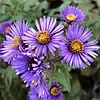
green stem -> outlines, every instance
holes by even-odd
[[[59,56],[53,59],[49,59],[46,61],[50,62],[53,62],[54,63],[59,61],[63,59],[64,58]]]
[[[47,55],[48,53],[48,60],[51,67],[50,70],[50,76],[51,82],[52,82],[54,74],[54,64],[53,60],[50,60],[50,54],[49,49]]]

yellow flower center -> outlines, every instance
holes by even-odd
[[[10,32],[10,26],[9,25],[5,28],[5,32],[8,33]]]
[[[12,47],[17,49],[19,47],[19,43],[23,42],[22,41],[21,37],[17,36],[16,37],[15,36],[11,45]]]
[[[50,40],[50,36],[48,32],[44,31],[39,31],[37,37],[38,42],[42,44],[45,44],[49,42]]]
[[[68,14],[66,17],[67,20],[72,21],[76,20],[77,17],[73,14]]]
[[[71,51],[75,53],[79,53],[83,51],[83,43],[79,40],[74,40],[71,42],[70,49]]]
[[[50,92],[53,96],[57,96],[59,92],[58,93],[58,88],[56,87],[52,87],[50,91]]]

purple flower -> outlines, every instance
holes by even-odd
[[[46,81],[42,80],[41,80],[39,85],[38,83],[37,89],[38,97],[41,98],[44,100],[45,99],[48,98],[49,92],[49,88],[47,84],[46,85]],[[43,99],[43,98],[44,98],[44,99]]]
[[[36,100],[62,100],[62,94],[60,90],[60,86],[59,83],[55,82],[57,81],[52,82],[52,85],[51,85],[49,90],[49,86],[42,80],[40,84],[36,87],[31,87],[31,91],[30,89],[28,96],[30,99],[28,100],[35,100],[35,98],[38,98]]]
[[[7,21],[0,23],[0,31],[1,33],[6,35],[7,34],[10,32],[10,27],[13,23],[13,21]]]
[[[24,34],[22,33],[28,30],[28,24],[24,21],[16,21],[18,22],[14,22],[14,24],[10,26],[10,31],[8,35],[6,35],[6,39],[3,43],[3,48],[1,48],[1,50],[2,56],[1,56],[4,60],[4,61],[9,63],[16,55],[17,57],[17,54],[20,54],[18,53],[24,50],[23,45],[22,37]]]
[[[60,90],[60,86],[59,83],[58,83],[55,81],[54,81],[51,86],[49,91],[50,93],[50,95],[49,95],[47,100],[62,100],[62,94]]]
[[[32,28],[31,28],[26,32],[23,33],[27,36],[23,36],[24,43],[27,43],[29,46],[29,48],[35,49],[35,54],[40,55],[41,53],[45,55],[46,55],[48,50],[50,51],[52,55],[55,55],[56,48],[59,48],[59,44],[60,45],[62,44],[61,40],[63,39],[62,33],[64,32],[63,28],[65,27],[61,24],[57,24],[57,23],[56,19],[48,17],[46,19],[45,15],[42,19],[41,17],[40,20],[35,22],[37,30],[36,28],[36,30]]]
[[[37,87],[32,87],[28,93],[28,100],[49,100],[47,99],[48,93],[49,92],[48,86],[45,83],[43,87],[41,86],[40,88],[37,88]],[[39,89],[39,90],[38,89]],[[38,90],[38,91],[37,90]]]
[[[72,6],[68,6],[64,8],[63,11],[62,10],[60,15],[62,19],[69,23],[74,23],[78,24],[82,22],[85,18],[85,13],[77,7]]]
[[[33,87],[33,89],[32,87],[28,93],[28,100],[38,100],[38,95],[36,91],[36,87]]]
[[[42,78],[42,77],[41,73],[42,75],[42,70],[49,67],[48,66],[48,65],[43,63],[44,57],[42,56],[43,57],[38,57],[34,54],[26,55],[21,54],[19,55],[14,59],[13,59],[11,63],[12,67],[16,72],[16,74],[20,74],[21,79],[26,83],[26,86],[32,85],[30,84],[33,83],[35,87],[36,85],[37,87],[38,83],[39,85]]]
[[[1,44],[0,42],[0,58],[2,54],[1,52],[1,49],[3,46],[2,42]]]
[[[85,30],[83,26],[78,27],[80,26],[76,25],[77,26],[73,25],[71,27],[71,24],[68,28],[67,33],[66,31],[67,39],[65,39],[65,45],[62,45],[60,49],[61,50],[61,54],[60,55],[65,58],[63,58],[63,62],[69,63],[71,65],[69,66],[78,67],[84,68],[84,63],[87,63],[85,64],[90,65],[90,62],[92,62],[95,60],[92,58],[96,58],[97,54],[96,52],[93,52],[99,49],[100,47],[95,45],[97,44],[97,40],[89,41],[88,41],[93,35],[91,31],[88,28],[86,29]]]

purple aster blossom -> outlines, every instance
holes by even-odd
[[[0,44],[0,58],[2,54],[1,52],[1,48],[3,47],[2,41]]]
[[[99,55],[95,52],[95,51],[99,49],[100,49],[100,47],[95,45],[99,42],[96,40],[89,41],[89,40],[93,35],[91,31],[88,28],[86,29],[85,30],[83,26],[78,27],[80,26],[76,25],[72,25],[71,27],[71,24],[68,28],[67,32],[66,30],[67,39],[64,40],[65,44],[61,46],[60,51],[61,49],[61,53],[60,54],[63,58],[63,62],[65,62],[69,64],[71,65],[69,66],[76,67],[84,68],[84,63],[87,63],[85,64],[90,65],[90,62],[92,62],[95,60],[92,58],[97,58],[95,57]]]
[[[40,55],[41,53],[45,55],[46,55],[48,50],[50,51],[53,56],[55,56],[56,47],[57,48],[59,48],[59,45],[64,44],[60,41],[63,39],[62,33],[64,33],[64,29],[63,31],[64,26],[62,24],[58,24],[56,20],[56,19],[48,17],[46,19],[45,15],[42,19],[41,17],[39,21],[36,20],[35,25],[36,25],[36,29],[32,28],[31,28],[26,32],[24,32],[25,36],[23,36],[24,43],[28,44],[29,46],[29,48],[31,48],[35,50],[35,54]]]
[[[60,86],[59,83],[55,82],[57,81],[52,82],[52,85],[51,85],[49,90],[49,86],[45,83],[46,82],[42,80],[41,82],[43,82],[36,87],[31,87],[30,91],[29,92],[28,96],[30,99],[28,100],[35,100],[34,98],[36,97],[37,99],[36,100],[62,100],[62,94],[60,90]],[[34,95],[35,95],[35,96],[34,97]]]
[[[6,35],[6,39],[3,43],[3,48],[0,49],[1,51],[1,55],[2,53],[1,57],[5,60],[4,61],[9,63],[9,62],[21,52],[24,51],[22,37],[24,35],[23,32],[27,31],[29,27],[27,23],[24,21],[17,21],[13,23],[14,24],[10,26],[10,31],[8,35]]]
[[[38,93],[36,91],[36,87],[33,87],[33,89],[32,87],[28,93],[28,100],[38,100]]]
[[[10,20],[8,21],[7,21],[0,23],[0,33],[5,34],[5,35],[9,33],[10,31],[10,27],[13,23],[14,22]]]
[[[37,93],[38,93],[38,97],[44,100],[45,99],[48,98],[48,95],[49,95],[49,88],[48,85],[46,84],[46,80],[42,80],[40,81],[40,84],[38,84],[38,86],[37,86]],[[45,98],[43,99],[43,98]]]
[[[42,95],[42,97],[41,96],[39,96],[39,93],[37,92],[37,87],[32,87],[32,88],[30,88],[30,91],[28,92],[28,100],[48,100],[47,97],[45,97],[45,95],[48,95],[48,87],[46,87],[47,85],[44,85],[45,88],[42,88],[41,93],[45,93],[45,95]],[[46,88],[47,88],[47,89]],[[45,89],[46,89],[46,90]],[[39,92],[40,92],[40,91]],[[47,92],[47,93],[46,92]]]
[[[85,13],[77,7],[73,6],[68,6],[66,7],[62,10],[60,14],[61,18],[67,22],[67,23],[71,23],[71,24],[75,23],[78,24],[82,22],[85,18]]]
[[[43,56],[39,57],[38,57],[34,54],[30,53],[32,54],[27,55],[23,55],[23,54],[18,55],[15,59],[13,59],[11,63],[12,67],[16,72],[16,74],[19,74],[21,79],[23,80],[27,87],[33,83],[35,87],[36,85],[37,87],[38,83],[39,85],[42,78],[42,77],[41,73],[42,75],[42,70],[46,69],[47,67],[48,69],[48,65],[44,63],[43,64],[44,57]]]
[[[62,100],[62,94],[60,90],[60,86],[58,82],[54,81],[51,86],[49,92],[50,92],[47,100]]]

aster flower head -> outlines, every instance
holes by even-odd
[[[61,54],[60,55],[65,58],[63,58],[63,62],[65,62],[69,64],[71,65],[69,66],[78,67],[84,68],[84,63],[87,63],[85,64],[90,65],[90,62],[92,62],[95,60],[92,58],[96,58],[97,54],[98,53],[94,52],[100,48],[99,46],[96,46],[97,42],[98,42],[97,40],[89,41],[89,40],[93,35],[91,31],[88,28],[86,29],[85,30],[83,26],[78,27],[80,26],[76,25],[70,25],[67,31],[66,30],[67,39],[63,42],[65,42],[65,45],[62,45],[60,49],[61,50]]]
[[[10,31],[10,27],[13,23],[13,21],[9,21],[11,20],[0,23],[0,33],[5,34],[5,35],[9,33]]]
[[[1,49],[3,46],[2,42],[1,44],[0,42],[0,58],[2,54],[1,52]]]
[[[4,61],[9,63],[17,54],[20,54],[18,53],[24,50],[24,49],[22,45],[23,45],[22,36],[24,35],[23,32],[27,31],[29,26],[28,25],[25,21],[16,21],[18,22],[14,22],[13,25],[10,26],[10,31],[8,35],[6,35],[6,39],[3,43],[3,48],[1,48],[1,50],[2,56],[1,56],[4,60]]]
[[[41,82],[43,82],[36,87],[31,87],[31,90],[29,92],[28,97],[32,99],[28,99],[31,100],[35,100],[34,97],[36,97],[37,99],[38,100],[62,100],[62,94],[60,90],[60,86],[59,83],[55,82],[57,81],[52,82],[52,85],[50,86],[50,90],[47,84],[42,80]],[[35,95],[36,96],[34,96],[34,95]]]
[[[44,63],[43,64],[44,57],[40,56],[42,57],[38,57],[34,54],[28,55],[19,54],[21,55],[19,55],[14,59],[13,60],[11,63],[12,67],[16,72],[16,74],[19,74],[21,78],[26,84],[26,86],[28,86],[32,84],[30,83],[34,84],[34,86],[38,85],[38,83],[39,85],[42,78],[42,75],[41,74],[43,69],[48,68],[48,65]]]
[[[40,89],[36,87],[32,87],[32,88],[30,88],[30,91],[28,92],[28,100],[48,100],[47,97],[48,96],[48,88],[47,85],[44,85],[43,87],[41,86]],[[43,94],[41,95],[41,94]],[[39,90],[38,89],[39,89]],[[38,90],[38,91],[37,90]]]
[[[28,100],[38,100],[38,95],[36,91],[36,87],[33,87],[33,89],[32,87],[28,93]]]
[[[39,83],[37,87],[38,98],[40,98],[44,100],[45,99],[47,100],[46,98],[48,98],[48,95],[49,95],[49,88],[48,85],[46,84],[46,80],[41,80],[39,85]],[[43,98],[45,98],[43,99]]]
[[[71,24],[75,23],[78,24],[82,22],[85,18],[85,13],[77,7],[73,6],[68,6],[66,7],[62,10],[60,15],[62,19],[66,21],[67,23],[71,23]]]
[[[57,23],[56,19],[49,17],[46,18],[45,15],[42,19],[41,17],[39,21],[36,20],[35,25],[36,25],[36,29],[32,28],[31,28],[26,32],[24,32],[25,36],[23,36],[24,43],[27,43],[29,46],[30,47],[35,50],[35,54],[40,55],[41,53],[45,55],[46,55],[48,49],[50,51],[52,55],[55,55],[56,48],[59,48],[59,45],[63,43],[61,41],[63,38],[62,33],[64,32],[63,30],[64,26],[61,24],[57,24]]]
[[[51,86],[49,92],[50,95],[48,96],[48,100],[62,100],[62,95],[60,90],[60,86],[58,82],[54,81]]]

